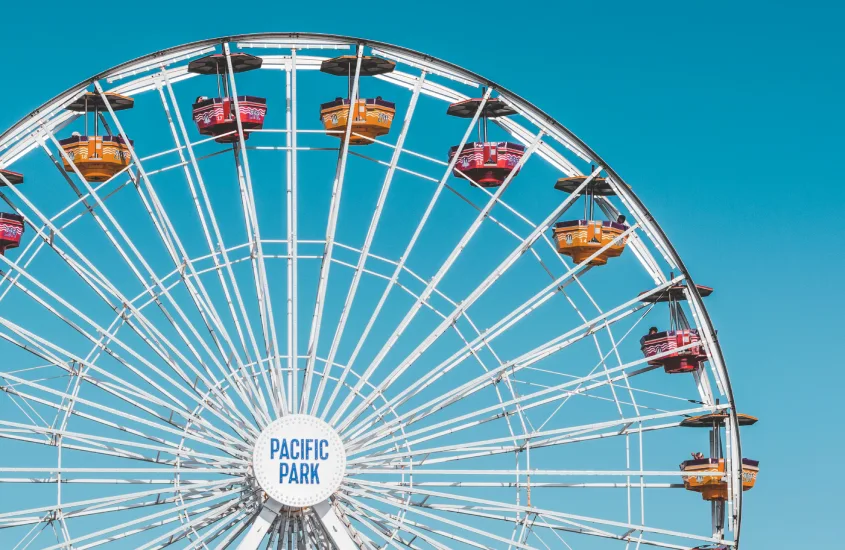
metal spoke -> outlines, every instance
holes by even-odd
[[[22,239],[0,253],[0,342],[6,363],[0,377],[0,440],[7,452],[0,471],[7,506],[0,511],[0,547],[86,550],[106,546],[250,550],[480,548],[644,548],[737,547],[749,462],[744,462],[732,389],[711,318],[690,273],[647,208],[609,164],[561,124],[511,92],[464,69],[416,52],[362,39],[304,33],[268,33],[201,41],[123,63],[57,96],[0,136],[0,199],[5,205],[0,242],[21,215]],[[270,430],[299,423],[342,443],[344,469],[331,477],[334,489],[311,502],[282,505],[292,486],[279,493],[261,458]],[[706,434],[726,499],[684,509],[664,503],[700,499],[693,486],[702,473],[669,467],[689,449],[676,447],[705,414],[719,420]],[[593,221],[628,222],[573,261],[554,222],[572,219],[571,206],[584,195]],[[685,317],[701,338],[647,356],[646,326],[665,326],[665,298],[676,293]],[[341,128],[324,116],[339,103],[318,104],[316,96],[332,71],[349,78],[349,117]],[[115,163],[61,139],[93,120],[95,132],[122,137]],[[446,147],[463,150],[483,124],[484,148],[498,147],[497,159],[466,163]],[[367,100],[366,119],[353,120],[362,77],[369,77],[380,96]],[[701,365],[688,374],[672,374],[667,361],[691,353]],[[193,96],[203,73],[218,78],[217,96]],[[565,197],[550,188],[560,176],[579,177]],[[501,141],[515,142],[522,153],[502,157]],[[443,122],[446,106],[465,121]],[[15,171],[26,171],[26,185],[17,185]],[[307,339],[299,321],[310,316]],[[92,161],[106,167],[92,176]]]

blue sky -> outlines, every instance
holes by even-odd
[[[365,8],[339,2],[299,3],[164,2],[114,4],[96,17],[65,3],[41,3],[36,14],[23,2],[4,8],[6,107],[0,111],[0,127],[6,128],[39,104],[93,73],[151,51],[206,37],[260,31],[312,31],[360,36],[402,45],[451,61],[501,83],[560,120],[601,154],[633,187],[661,223],[698,282],[717,288],[708,305],[719,333],[741,411],[761,417],[759,425],[744,432],[745,453],[763,461],[759,485],[747,498],[742,547],[748,550],[797,547],[836,548],[834,529],[845,484],[842,476],[822,474],[845,449],[836,411],[845,377],[841,355],[824,352],[845,304],[841,283],[845,261],[838,248],[845,237],[842,227],[845,114],[842,104],[842,8],[833,3],[804,2],[799,5],[773,2],[648,3],[499,4],[487,10],[431,1],[412,12],[408,4],[367,2]]]

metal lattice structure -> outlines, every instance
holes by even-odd
[[[696,285],[666,235],[632,190],[608,164],[564,126],[510,91],[460,67],[392,45],[345,37],[296,33],[252,35],[209,40],[160,51],[108,70],[59,95],[0,136],[0,168],[26,173],[23,185],[0,176],[5,209],[25,217],[22,245],[0,257],[0,350],[0,435],[5,453],[0,465],[0,545],[4,548],[377,548],[688,548],[738,545],[742,504],[742,457],[731,385],[714,330]],[[274,419],[294,412],[323,418],[342,436],[349,463],[339,491],[318,506],[296,510],[267,500],[252,475],[251,448],[259,432]],[[396,98],[396,124],[366,147],[351,145],[352,123],[336,136],[315,124],[319,91],[344,87],[319,71],[322,61],[339,54],[357,56],[350,97],[358,97],[363,56],[392,60],[396,69],[367,79],[366,87]],[[193,97],[208,80],[187,70],[191,60],[218,53],[230,64],[235,51],[262,57],[260,71],[224,75],[235,105],[248,87],[268,96],[265,126],[247,133],[239,124],[232,144],[199,135],[188,115]],[[65,109],[85,93],[132,96],[135,110],[116,113],[107,100],[95,116],[109,134],[124,136],[130,162],[106,182],[88,182],[58,140],[80,124],[80,112]],[[602,266],[581,262],[560,255],[550,231],[600,176],[607,192],[594,202],[610,221],[625,215],[626,253]],[[495,98],[517,114],[490,121],[499,138],[525,146],[517,168],[496,188],[453,177],[458,157],[446,158],[447,147],[470,143],[484,105]],[[650,325],[666,324],[658,297],[679,286],[708,362],[691,374],[667,374],[642,354],[638,341]],[[724,424],[710,431],[709,452],[724,459],[727,500],[702,503],[676,466],[702,433],[680,426],[689,417],[725,411]],[[473,118],[446,121],[447,105],[481,97]],[[553,189],[556,178],[585,176],[568,195]]]

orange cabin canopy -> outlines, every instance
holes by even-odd
[[[557,243],[559,253],[569,256],[577,263],[582,263],[601,250],[596,256],[589,261],[589,265],[597,266],[606,264],[609,258],[617,257],[621,255],[625,248],[627,237],[619,237],[629,229],[627,225],[615,222],[595,220],[571,220],[556,223],[554,229],[554,237]]]
[[[267,111],[266,98],[247,95],[232,97],[229,92],[229,82],[227,77],[229,73],[241,73],[258,69],[263,65],[263,59],[247,53],[236,52],[228,55],[222,54],[214,54],[189,62],[188,72],[204,75],[215,75],[218,80],[218,92],[222,89],[222,95],[218,97],[198,96],[192,106],[192,117],[201,135],[214,136],[219,143],[232,143],[239,142],[241,137],[238,131],[239,122],[244,131],[243,140],[249,139],[251,131],[259,130],[263,128]]]

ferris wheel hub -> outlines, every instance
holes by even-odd
[[[256,480],[269,497],[287,506],[294,507],[309,507],[326,500],[339,489],[344,477],[346,466],[346,453],[341,438],[329,424],[314,416],[303,414],[295,414],[282,417],[269,424],[260,434],[256,441],[253,452],[253,467]]]

